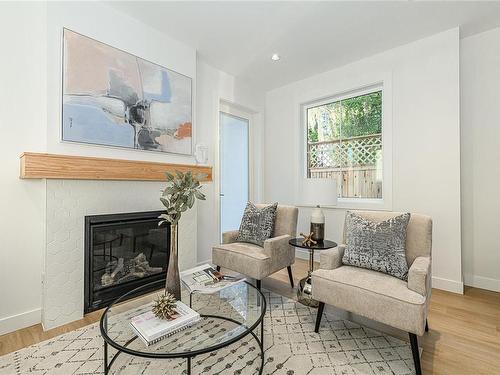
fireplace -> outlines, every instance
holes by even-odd
[[[169,256],[170,242],[170,229],[167,223],[158,227],[159,220],[158,216],[164,211],[142,212],[85,216],[85,228],[84,261],[85,267],[84,278],[84,313],[90,312],[106,306],[116,298],[137,287],[161,279],[165,279]],[[154,289],[142,289],[142,293],[154,290]],[[131,293],[130,298],[137,296]]]

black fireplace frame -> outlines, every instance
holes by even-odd
[[[167,211],[159,210],[161,211],[155,211],[124,213],[85,216],[84,261],[84,313],[88,313],[106,307],[110,304],[117,298],[148,282],[153,287],[145,288],[140,288],[141,292],[127,295],[127,299],[133,298],[146,293],[161,289],[161,283],[153,283],[161,279],[166,280],[166,271],[139,279],[129,281],[119,284],[113,286],[113,291],[112,296],[109,296],[110,289],[106,288],[101,291],[93,293],[93,289],[92,266],[94,253],[92,247],[92,227],[108,223],[117,224],[133,223],[139,221],[161,221],[158,217]],[[167,223],[162,225],[167,234],[167,238],[169,245],[171,240],[170,229],[170,224]],[[169,254],[168,252],[165,270],[168,266]]]

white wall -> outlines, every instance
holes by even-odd
[[[88,215],[98,215],[125,212],[135,212],[161,210],[163,206],[158,198],[158,193],[163,186],[163,182],[141,181],[60,180],[46,180],[46,245],[42,292],[42,323],[45,330],[82,318],[84,306],[84,217]],[[178,235],[179,253],[179,267],[181,271],[196,266],[196,243],[197,215],[196,207],[184,213],[179,223]]]
[[[493,30],[463,39],[460,44],[461,111],[462,183],[462,241],[464,276],[464,281],[468,285],[491,290],[500,291],[500,247],[497,234],[499,225],[500,200],[498,198],[500,182],[499,164],[500,158],[500,148],[498,144],[500,137],[500,27]]]
[[[299,118],[300,104],[320,98],[326,97],[373,82],[384,76],[390,76],[392,83],[393,165],[393,179],[392,210],[425,213],[434,219],[433,252],[433,267],[434,287],[462,293],[460,210],[459,50],[459,29],[453,29],[428,38],[423,39],[271,91],[266,96],[266,106],[264,194],[266,200],[294,204],[296,185],[301,168],[301,126]],[[327,212],[327,237],[340,242],[344,210],[332,209]],[[300,209],[298,230],[307,230],[309,210]]]
[[[3,196],[1,222],[2,247],[0,269],[0,301],[0,334],[40,322],[42,272],[46,269],[44,254],[46,241],[46,182],[42,180],[19,180],[19,155],[25,151],[32,151],[167,162],[194,163],[193,157],[60,142],[62,28],[66,27],[182,73],[193,78],[193,109],[196,108],[196,54],[195,50],[106,5],[95,2],[13,3],[1,3],[0,15],[2,46],[7,53],[2,54],[0,65],[2,115],[0,119],[2,126],[1,151],[3,170],[0,192]],[[186,252],[194,259],[184,264],[194,264],[196,260],[196,226],[189,225],[192,239]],[[194,117],[195,137],[197,124]],[[196,224],[196,215],[191,215]],[[137,201],[142,201],[137,193]]]
[[[24,151],[35,151],[157,161],[191,163],[194,158],[121,149],[60,143],[60,67],[62,26],[67,27],[193,77],[193,104],[196,142],[205,143],[209,148],[208,164],[214,166],[214,183],[204,185],[208,201],[198,204],[197,263],[211,260],[211,246],[219,241],[218,224],[218,116],[220,99],[253,109],[253,201],[294,203],[295,184],[300,168],[300,127],[298,116],[300,103],[331,95],[348,88],[353,88],[374,76],[390,75],[393,88],[393,209],[426,213],[434,218],[434,286],[458,292],[462,289],[461,262],[459,132],[459,81],[461,85],[462,159],[462,242],[465,280],[467,284],[500,291],[499,255],[495,241],[496,213],[500,207],[496,197],[498,148],[494,143],[499,136],[498,111],[500,72],[500,28],[460,41],[460,78],[458,29],[451,30],[294,83],[272,91],[265,96],[245,83],[197,59],[195,50],[105,5],[94,3],[5,3],[1,5],[0,26],[3,54],[0,64],[0,102],[3,108],[0,124],[3,136],[0,140],[3,171],[0,187],[2,213],[0,223],[3,247],[0,253],[0,284],[14,287],[0,287],[0,333],[40,322],[42,257],[45,249],[46,185],[44,181],[19,180],[19,155]],[[327,237],[340,240],[344,211],[332,209],[327,212]],[[300,209],[299,230],[308,229],[308,209]],[[265,107],[266,127],[262,127]],[[30,235],[18,236],[20,230]]]
[[[206,201],[200,203],[198,209],[198,219],[200,224],[198,230],[198,263],[203,263],[211,260],[211,246],[219,242],[218,227],[218,197],[219,191],[216,185],[218,178],[218,170],[215,165],[217,161],[218,127],[218,115],[220,98],[233,98],[234,94],[234,77],[220,71],[201,61],[198,61],[197,68],[198,85],[197,90],[198,99],[197,102],[197,109],[199,128],[198,133],[198,141],[208,146],[208,164],[213,166],[213,176],[214,182],[208,185],[204,185],[204,192],[206,195]]]
[[[23,181],[19,180],[19,156],[24,151],[44,151],[46,146],[45,93],[45,36],[46,32],[45,11],[45,4],[41,4],[13,3],[0,4],[0,42],[3,52],[0,61],[0,100],[1,106],[0,127],[2,136],[0,138],[0,158],[2,162],[2,169],[0,187],[0,231],[2,245],[0,251],[0,323],[0,333],[37,323],[40,319],[41,277],[40,270],[45,239],[44,227],[45,217],[45,182],[41,180]]]
[[[106,5],[96,2],[50,2],[34,4],[1,3],[0,17],[2,45],[8,53],[0,59],[1,102],[6,106],[0,119],[2,125],[1,152],[4,170],[0,192],[3,196],[1,221],[3,246],[0,256],[0,283],[5,286],[0,289],[0,334],[40,322],[41,310],[41,283],[43,271],[53,272],[54,268],[45,264],[47,185],[43,180],[19,180],[19,155],[25,151],[32,151],[166,162],[194,163],[194,157],[60,142],[62,28],[68,28],[184,74],[193,78],[193,107],[194,141],[206,144],[210,150],[208,164],[214,165],[214,183],[204,184],[208,201],[199,203],[199,211],[188,215],[197,225],[188,224],[182,235],[188,248],[183,253],[193,259],[180,258],[184,267],[211,259],[211,246],[218,242],[218,163],[217,146],[219,102],[223,99],[253,110],[253,147],[255,151],[252,174],[252,188],[256,200],[260,200],[262,187],[262,138],[263,96],[233,77],[200,62],[197,71],[197,58],[195,50]],[[67,307],[61,315],[48,317],[47,326],[52,327],[73,318],[75,310]],[[135,183],[135,186],[149,186],[144,191],[150,192],[151,183]],[[146,210],[152,204],[149,198],[143,204]],[[140,202],[129,202],[137,210]],[[50,297],[48,293],[46,303],[50,305]],[[99,185],[110,187],[111,183]],[[16,286],[9,289],[5,285]],[[186,230],[191,237],[189,241]]]
[[[214,68],[202,61],[198,60],[197,69],[197,94],[198,142],[208,145],[208,164],[213,166],[213,184],[205,185],[204,192],[208,199],[204,202],[200,202],[198,209],[198,263],[210,262],[212,245],[220,243],[219,226],[219,180],[218,149],[219,111],[221,99],[252,110],[253,114],[250,125],[251,151],[253,156],[251,162],[253,166],[251,173],[253,200],[260,201],[262,196],[262,152],[263,146],[262,135],[264,104],[264,96],[245,84],[240,82],[232,76]]]
[[[47,150],[51,153],[69,154],[164,162],[194,163],[194,157],[162,153],[127,149],[61,142],[61,94],[62,34],[63,28],[67,28],[135,55],[193,78],[193,110],[196,104],[196,50],[183,44],[111,7],[97,2],[48,2],[47,8]],[[196,129],[196,117],[193,122]]]

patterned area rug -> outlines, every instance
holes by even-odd
[[[411,351],[408,343],[349,321],[341,320],[330,314],[324,314],[319,335],[314,332],[314,324],[317,310],[305,306],[295,301],[265,290],[268,308],[265,318],[264,344],[265,348],[265,364],[263,374],[290,375],[392,374],[396,375],[413,374],[414,370]],[[0,358],[0,374],[45,374],[49,375],[92,374],[103,374],[103,347],[98,324],[93,324],[85,327],[9,354]],[[260,352],[257,342],[249,335],[242,340],[216,352],[196,357],[193,361],[193,374],[249,375],[258,373],[260,362]],[[154,360],[121,354],[113,365],[112,374],[126,375],[133,374],[186,374],[186,360]],[[220,329],[220,322],[206,322],[212,324],[214,329]],[[259,327],[255,332],[259,336]]]

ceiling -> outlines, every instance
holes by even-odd
[[[500,26],[500,2],[372,2],[315,2],[311,1],[295,2],[198,2],[112,1],[111,6],[197,49],[200,58],[215,67],[248,82],[263,90],[269,90],[418,39],[458,26],[462,38]],[[276,52],[280,54],[281,60],[273,63],[270,56]]]

